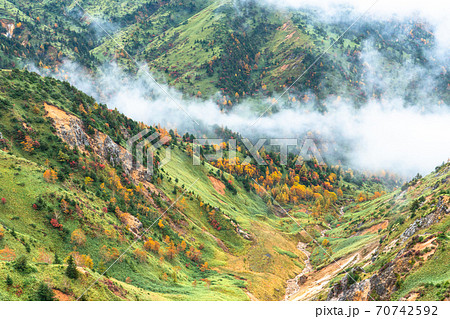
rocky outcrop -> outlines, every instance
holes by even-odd
[[[109,136],[97,130],[90,136],[86,133],[82,121],[74,115],[70,114],[59,108],[50,104],[44,103],[44,105],[46,112],[46,116],[51,118],[57,134],[63,141],[73,148],[77,148],[83,151],[87,151],[86,147],[90,147],[97,155],[105,159],[113,166],[121,164],[126,172],[130,173],[132,169],[131,157],[127,150],[113,141]]]
[[[8,38],[12,38],[14,33],[15,25],[14,26],[14,21],[6,19],[0,19],[0,23],[2,27],[6,30],[6,32],[1,34]]]
[[[96,140],[103,142],[98,145],[97,150],[100,155],[105,158],[110,162],[113,167],[123,162],[126,156],[123,151],[121,147],[117,144],[108,136],[103,136],[103,133],[96,131]]]
[[[442,196],[438,198],[438,202],[434,211],[426,216],[416,220],[404,231],[400,237],[403,242],[413,235],[419,230],[430,226],[438,221],[442,216],[450,213],[450,208],[446,204]]]
[[[128,213],[122,213],[120,217],[123,222],[129,230],[133,233],[135,237],[139,237],[140,232],[143,226],[142,222],[136,217]]]
[[[240,226],[240,225],[236,223],[232,220],[230,220],[230,222],[235,229],[236,232],[245,239],[248,240],[252,240],[252,236],[248,233],[243,230]]]
[[[395,273],[395,264],[391,262],[385,265],[378,273],[367,279],[357,282],[361,272],[365,272],[360,267],[354,268],[347,273],[341,281],[332,287],[328,295],[327,300],[334,301],[359,301],[382,300],[389,300],[391,294],[395,289],[395,285],[397,281],[397,277]]]
[[[413,222],[401,235],[399,239],[392,242],[390,246],[397,242],[404,242],[409,239],[411,240],[397,254],[391,261],[387,263],[369,278],[358,282],[359,274],[364,270],[355,268],[345,275],[343,279],[332,287],[328,295],[327,300],[343,301],[368,300],[390,300],[392,293],[396,291],[401,278],[410,273],[415,266],[414,258],[421,255],[422,260],[426,260],[432,256],[436,250],[436,246],[434,243],[434,237],[432,234],[423,241],[419,241],[419,235],[409,238],[420,230],[428,227],[442,219],[443,215],[450,213],[450,211],[445,198],[440,196],[433,212]],[[428,246],[428,250],[424,249]]]
[[[82,127],[81,121],[77,119],[72,119],[72,117],[69,121],[69,126],[62,126],[59,132],[63,140],[68,144],[73,147],[79,147],[77,148],[85,147],[90,145],[88,136],[85,133]]]
[[[365,271],[358,267],[353,269],[346,274],[343,279],[332,287],[328,295],[327,300],[341,301],[372,300],[377,300],[384,301],[391,300],[392,293],[396,291],[401,280],[416,267],[420,267],[420,263],[416,264],[413,260],[420,256],[422,260],[426,260],[432,256],[436,250],[436,245],[434,242],[435,237],[431,235],[423,241],[419,241],[419,236],[415,235],[404,248],[399,251],[393,260],[387,263],[369,278],[358,282],[359,275]],[[424,249],[428,247],[428,251]]]

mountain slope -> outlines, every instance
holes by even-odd
[[[341,21],[324,22],[319,13],[309,10],[281,11],[250,1],[168,1],[164,2],[145,0],[130,1],[125,5],[115,1],[78,2],[85,11],[70,1],[56,3],[52,0],[42,4],[19,0],[13,1],[4,0],[1,14],[5,36],[8,28],[14,27],[13,35],[0,37],[1,67],[8,68],[33,62],[43,68],[58,74],[63,73],[65,59],[76,61],[94,72],[102,63],[116,63],[133,73],[137,72],[138,65],[147,64],[158,80],[175,87],[188,96],[200,96],[214,99],[221,108],[228,109],[249,97],[269,98],[293,85],[285,102],[289,105],[293,101],[313,101],[318,109],[325,110],[329,96],[348,96],[358,105],[373,97],[378,98],[389,96],[392,84],[407,82],[408,91],[404,97],[407,102],[412,104],[419,98],[414,89],[420,79],[414,76],[410,79],[396,78],[395,71],[399,68],[412,66],[436,71],[432,83],[436,101],[448,103],[448,66],[434,56],[435,38],[429,26],[413,21],[391,21],[386,25],[377,21],[358,24],[344,33],[350,24]],[[393,78],[388,88],[381,85],[367,85],[373,75],[381,78],[386,75]],[[379,65],[374,65],[364,57],[372,57],[372,51],[377,52]],[[370,72],[373,68],[384,70],[374,75]]]
[[[345,273],[332,261],[336,259],[359,277],[355,285],[340,284],[332,289],[328,298],[368,298],[358,290],[370,291],[372,298],[389,299],[407,298],[417,292],[419,298],[446,298],[448,274],[444,267],[448,249],[448,195],[449,165],[444,165],[422,180],[418,178],[394,192],[383,195],[386,189],[379,180],[337,167],[319,166],[313,161],[296,168],[294,158],[290,158],[288,167],[279,166],[279,154],[267,150],[260,153],[269,163],[266,167],[233,165],[222,159],[192,166],[192,136],[138,123],[102,105],[66,83],[24,71],[1,71],[0,114],[0,225],[0,293],[3,300],[33,300],[42,281],[52,289],[59,300],[76,299],[89,287],[83,298],[89,300],[277,300],[284,299],[287,280],[308,269],[299,287],[289,290],[290,299],[326,298],[327,288],[339,282]],[[171,150],[171,161],[150,176],[126,161],[125,141],[145,128],[173,138],[157,158]],[[73,256],[81,274],[80,279],[71,279],[64,275],[68,256]],[[238,135],[222,129],[221,136],[238,140],[240,159],[249,156]],[[409,257],[422,243],[426,251],[424,256]],[[407,258],[408,273],[397,269]],[[322,284],[318,290],[314,279],[319,275]],[[433,288],[428,292],[421,292],[424,285]],[[103,272],[119,258],[103,277]],[[213,150],[203,147],[204,155]],[[385,293],[373,294],[382,287]],[[325,255],[318,243],[326,247]]]
[[[141,177],[140,172],[120,164],[120,154],[126,137],[139,132],[143,126],[101,105],[69,85],[49,78],[45,79],[31,73],[14,70],[1,72],[2,83],[0,128],[1,136],[1,197],[5,199],[0,206],[2,277],[11,276],[14,289],[1,280],[3,299],[29,299],[42,281],[74,300],[99,277],[99,285],[94,285],[84,298],[91,300],[107,300],[113,292],[121,299],[229,300],[246,299],[245,288],[262,300],[282,298],[284,281],[302,268],[302,257],[288,252],[295,250],[296,239],[291,230],[279,226],[277,216],[271,213],[258,195],[244,189],[244,185],[207,163],[203,166],[193,168],[187,150],[189,144],[177,136],[172,145],[172,161],[151,179]],[[69,280],[62,275],[65,267],[55,265],[55,253],[62,260],[71,254],[84,274],[80,280]],[[23,255],[28,259],[28,270],[21,272],[15,268],[16,260]],[[113,284],[100,275],[124,251],[126,255],[107,272]],[[232,179],[234,186],[226,188],[221,179]],[[162,215],[161,223],[152,224]],[[164,129],[150,128],[163,133]],[[138,288],[146,290],[141,295]]]
[[[423,178],[416,178],[396,191],[363,204],[352,204],[344,208],[343,214],[331,231],[324,232],[319,241],[326,240],[325,251],[321,248],[312,246],[311,262],[317,270],[307,274],[301,279],[302,285],[298,292],[289,298],[293,300],[301,300],[315,298],[333,300],[448,300],[450,293],[449,251],[450,191],[450,163],[437,167],[434,172]]]

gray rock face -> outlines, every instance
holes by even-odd
[[[235,227],[235,231],[241,236],[245,239],[248,240],[252,240],[252,236],[248,233],[243,230],[242,229],[239,224],[238,224],[231,220],[231,224]]]
[[[334,301],[344,301],[367,300],[372,300],[373,296],[380,300],[389,300],[390,294],[395,288],[395,284],[397,280],[394,270],[394,263],[388,263],[378,273],[367,279],[351,284],[352,281],[348,272],[341,281],[332,287],[327,297],[327,300]],[[352,273],[359,270],[355,268],[349,273]]]
[[[358,300],[362,299],[364,300],[363,296],[364,296],[366,291],[370,290],[370,282],[368,279],[358,282],[354,282],[358,273],[363,272],[363,269],[359,267],[355,267],[345,275],[343,279],[332,287],[328,295],[327,300],[338,301]]]
[[[141,228],[142,230],[143,225],[141,221],[136,217],[130,214],[129,219],[127,222],[128,227],[129,225],[130,230],[135,236],[139,235]]]
[[[70,128],[63,127],[63,126],[59,128],[59,133],[64,141],[68,144],[73,147],[78,147],[76,148],[84,147],[90,145],[89,141],[89,137],[87,135],[84,131],[80,122],[74,119],[70,119]]]
[[[418,219],[411,224],[404,232],[401,236],[403,242],[413,235],[419,230],[423,228],[427,228],[428,227],[439,220],[438,217],[446,214],[450,213],[450,208],[446,206],[444,202],[442,197],[440,197],[436,206],[435,211],[422,218]]]
[[[102,149],[102,153],[103,157],[107,159],[113,166],[117,165],[121,161],[120,156],[121,153],[120,148],[109,136],[107,136],[104,141]]]
[[[375,274],[369,278],[357,283],[353,283],[348,274],[339,282],[332,287],[328,295],[327,300],[370,300],[374,299],[381,300],[390,300],[392,293],[397,290],[397,282],[399,274],[406,274],[410,269],[408,263],[414,253],[406,247],[400,250],[394,259],[386,264]],[[404,241],[411,237],[420,229],[426,228],[439,221],[439,217],[450,213],[450,209],[444,201],[443,197],[440,197],[433,212],[413,222],[404,232],[400,237]],[[355,268],[351,271],[362,271],[359,269]]]
[[[397,280],[394,270],[394,263],[387,263],[388,267],[385,268],[377,274],[373,275],[370,279],[370,289],[372,294],[376,293],[377,299],[382,300],[389,300],[390,295],[394,288],[395,288],[395,284]]]
[[[307,280],[309,278],[305,275],[302,275],[298,277],[297,280],[297,284],[300,285],[304,284]]]

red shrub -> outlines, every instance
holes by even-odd
[[[63,226],[63,225],[58,222],[54,217],[50,222],[51,224],[54,228],[59,228],[57,229],[62,230]]]

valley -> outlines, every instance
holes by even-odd
[[[411,19],[367,20],[350,30],[344,20],[325,21],[316,10],[278,8],[248,0],[110,1],[40,1],[0,0],[0,301],[240,301],[374,301],[448,301],[450,297],[449,231],[450,215],[450,164],[446,157],[430,154],[428,144],[420,144],[410,130],[423,124],[423,139],[435,144],[448,137],[433,120],[448,118],[449,90],[448,61],[441,58],[432,25]],[[255,140],[273,137],[280,132],[293,133],[283,139],[309,140],[325,161],[299,151],[299,143],[283,152],[283,144],[256,145]],[[385,149],[398,153],[403,162],[372,171]],[[433,162],[436,168],[415,176],[401,174],[409,163],[419,170]],[[399,121],[389,148],[376,137],[389,135],[389,123]],[[183,105],[177,112],[194,118],[175,118],[172,104]],[[243,130],[229,128],[220,119],[234,120]],[[185,130],[185,121],[203,120],[192,130]],[[424,148],[417,161],[413,155],[402,150]],[[423,120],[406,126],[412,112]],[[350,157],[365,152],[370,155],[362,159]],[[443,143],[435,154],[443,154],[447,144]],[[124,82],[100,82],[110,77]],[[376,115],[388,114],[386,123]],[[140,95],[126,95],[127,91],[138,91]]]

